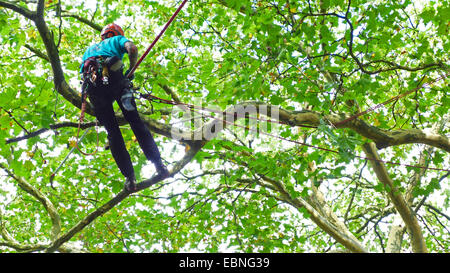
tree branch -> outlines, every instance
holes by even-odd
[[[57,239],[47,248],[46,252],[53,252],[66,242],[70,240],[72,237],[83,229],[93,221],[113,208],[121,202],[131,194],[137,192],[141,191],[155,184],[156,184],[163,180],[159,176],[155,176],[147,180],[142,181],[136,185],[136,190],[132,192],[125,190],[123,190],[110,200],[102,206],[88,215],[64,234]],[[188,164],[193,158],[198,151],[202,148],[205,143],[201,142],[197,142],[185,155],[181,160],[177,162],[169,173],[172,178],[176,174]]]
[[[10,139],[6,139],[6,144],[9,144],[17,142],[35,137],[46,132],[50,130],[55,130],[57,129],[70,127],[74,128],[78,128],[78,123],[68,122],[65,122],[57,124],[51,125],[50,124],[49,128],[43,128],[33,132],[31,132],[23,136]],[[96,122],[91,122],[87,123],[83,123],[80,125],[80,129],[85,129],[90,128],[96,125]]]
[[[338,220],[336,216],[331,216],[331,211],[321,213],[320,206],[315,206],[312,201],[314,197],[309,200],[306,200],[300,197],[293,198],[282,182],[276,180],[257,172],[259,178],[267,182],[274,187],[270,187],[281,195],[278,199],[290,205],[298,210],[301,209],[306,209],[310,216],[312,221],[324,231],[345,247],[351,251],[361,253],[368,252],[353,235],[348,230],[343,223]],[[249,168],[247,162],[242,161],[236,162],[240,165]]]
[[[95,30],[100,32],[102,30],[102,26],[99,25],[91,21],[76,14],[66,12],[61,15],[61,17],[66,17],[73,18],[89,26]]]
[[[39,18],[43,18],[44,14],[45,4],[45,0],[38,0],[36,12],[37,17]]]
[[[406,229],[406,227],[401,223],[401,218],[398,214],[394,216],[394,220],[389,232],[388,239],[388,240],[386,244],[386,252],[389,253],[400,253],[402,248],[401,246],[402,244],[404,233]]]
[[[43,53],[39,50],[35,48],[28,44],[25,44],[24,47],[25,47],[32,52],[42,59],[46,60],[46,61],[50,62],[50,60],[48,56]]]
[[[282,123],[292,126],[319,126],[322,120],[327,120],[332,124],[339,124],[337,128],[348,128],[365,137],[375,142],[378,149],[406,144],[417,143],[425,144],[450,152],[450,139],[445,136],[439,134],[427,133],[418,129],[411,129],[385,130],[371,125],[362,120],[357,119],[341,124],[339,123],[345,120],[352,116],[345,114],[335,115],[337,114],[323,115],[318,112],[308,110],[296,111],[287,110],[261,102],[255,101],[249,101],[235,105],[224,111],[224,115],[235,115],[235,111],[236,107],[241,107],[244,109],[252,107],[259,113],[263,113],[267,112],[266,115],[271,118],[277,118],[277,116],[272,114],[272,110],[278,111],[278,120]],[[207,128],[212,128],[216,122],[216,125],[227,118],[223,118],[215,120],[207,124]],[[224,129],[227,124],[223,124]],[[242,115],[237,118],[242,118]],[[220,129],[220,126],[215,127]]]
[[[20,14],[28,19],[33,20],[34,20],[35,16],[35,13],[31,11],[24,7],[22,7],[18,5],[4,1],[0,1],[0,7],[3,7],[14,11]]]
[[[367,156],[371,159],[376,159],[374,160],[369,160],[380,182],[387,188],[387,192],[390,199],[393,203],[396,209],[401,216],[403,220],[409,231],[411,240],[412,247],[414,252],[428,252],[423,236],[422,231],[414,212],[411,209],[406,202],[403,196],[390,177],[384,165],[380,162],[380,158],[373,143],[367,143],[362,146]]]
[[[56,239],[60,232],[61,228],[61,224],[60,217],[56,209],[51,201],[42,193],[35,187],[13,173],[4,165],[0,162],[0,168],[4,170],[7,174],[17,182],[20,188],[31,195],[39,201],[44,207],[48,213],[51,219],[52,223],[52,239]]]
[[[425,206],[429,208],[429,209],[434,211],[442,216],[443,216],[448,220],[450,221],[450,216],[449,216],[445,214],[441,211],[435,207],[429,204],[425,204]]]

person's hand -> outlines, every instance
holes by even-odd
[[[131,67],[130,69],[129,69],[125,72],[125,76],[127,76],[132,69]],[[130,78],[129,76],[129,80],[133,80],[134,78],[134,72],[133,75],[132,74]]]

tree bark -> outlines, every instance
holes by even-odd
[[[371,143],[366,143],[363,148],[367,156],[371,159],[376,159],[370,161],[371,165],[377,176],[380,182],[385,186],[388,195],[390,199],[393,203],[397,211],[402,218],[408,230],[410,235],[412,248],[414,252],[428,252],[423,236],[422,231],[414,212],[408,205],[405,200],[403,196],[389,176],[386,167],[380,162],[380,158],[376,150],[375,144]]]

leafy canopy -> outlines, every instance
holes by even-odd
[[[164,104],[138,100],[138,108],[155,137],[164,158],[172,169],[174,177],[125,197],[122,177],[109,151],[103,148],[108,134],[100,128],[100,152],[93,156],[83,156],[75,150],[79,105],[79,64],[85,49],[100,39],[99,32],[104,24],[118,22],[142,53],[174,12],[179,1],[40,1],[0,1],[0,165],[1,169],[0,188],[0,251],[44,251],[57,244],[57,251],[120,252],[236,251],[240,252],[417,251],[447,252],[449,245],[449,125],[448,53],[450,49],[448,18],[450,14],[449,1],[310,0],[248,1],[234,0],[190,1],[136,72],[135,85],[152,91],[158,97],[223,110],[235,105],[269,105],[280,109],[280,124],[242,118],[236,122],[241,128],[227,124],[216,138],[179,141],[171,134],[173,127],[189,133],[211,122],[210,113],[190,112],[195,118]],[[154,167],[146,161],[128,125],[124,123],[121,128],[139,180],[144,181],[153,175]],[[332,124],[415,88],[415,92],[336,128]],[[86,120],[88,131],[81,145],[83,150],[93,151],[97,144],[92,114]],[[400,237],[389,237],[399,218],[402,228]],[[415,211],[412,223],[403,216]],[[368,143],[375,143],[379,150],[366,148]],[[261,115],[252,115],[264,120],[272,118]],[[377,154],[382,162],[370,161]],[[114,205],[101,207],[112,200]],[[298,143],[280,140],[278,136]],[[248,126],[259,131],[244,130]],[[442,170],[426,170],[427,166]],[[90,216],[89,224],[82,224]]]

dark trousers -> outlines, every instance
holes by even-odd
[[[122,174],[126,177],[134,177],[134,171],[131,159],[125,145],[124,140],[114,113],[113,106],[114,101],[117,102],[125,118],[130,125],[139,144],[147,159],[154,163],[161,162],[160,154],[152,135],[139,116],[137,110],[129,111],[125,110],[120,99],[123,93],[123,86],[122,82],[125,77],[121,77],[110,82],[109,85],[97,84],[97,86],[88,85],[87,90],[90,100],[94,107],[94,111],[97,118],[101,125],[104,126],[107,132],[111,152]],[[133,97],[132,102],[135,109],[137,108]],[[86,81],[82,86],[85,87]]]

